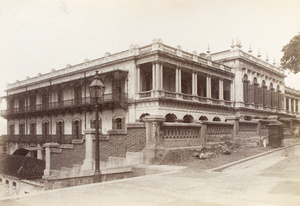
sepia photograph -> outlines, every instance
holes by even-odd
[[[292,0],[81,0],[0,0],[0,206],[7,206],[95,206],[169,206],[199,205],[204,206],[296,206],[300,204],[300,0]]]

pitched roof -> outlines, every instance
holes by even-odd
[[[36,159],[36,158],[24,156],[14,155],[9,155],[3,154],[5,155],[0,155],[0,173],[3,174],[12,176],[16,177],[20,179],[27,179],[42,178],[45,167],[45,161]]]

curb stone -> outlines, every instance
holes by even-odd
[[[295,146],[300,145],[300,141],[299,143],[295,143],[295,144],[284,147],[277,148],[272,150],[255,155],[242,159],[238,160],[234,162],[229,163],[218,167],[207,170],[207,171],[220,172],[225,169],[232,166],[248,161],[262,156],[276,152],[282,150],[282,149]]]

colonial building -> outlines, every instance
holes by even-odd
[[[159,39],[149,45],[141,47],[134,45],[128,50],[114,54],[106,53],[104,57],[93,60],[86,60],[82,63],[74,66],[68,65],[64,69],[54,70],[45,74],[39,74],[35,77],[9,84],[6,91],[7,109],[1,111],[1,116],[7,119],[8,133],[4,138],[7,145],[7,153],[12,154],[18,147],[24,147],[31,150],[31,155],[40,159],[44,158],[42,145],[47,142],[56,142],[61,145],[82,143],[84,138],[84,130],[94,127],[95,110],[89,94],[88,87],[95,75],[95,71],[99,71],[101,81],[106,86],[100,111],[100,126],[104,140],[108,135],[119,134],[126,134],[132,125],[143,121],[143,117],[157,115],[165,118],[164,122],[170,122],[194,125],[203,121],[212,122],[228,125],[228,117],[238,117],[238,121],[264,121],[271,115],[276,115],[285,120],[291,129],[297,124],[296,116],[300,114],[299,109],[300,96],[299,91],[285,87],[284,82],[285,76],[280,68],[251,54],[242,50],[240,44],[232,45],[231,49],[211,54],[208,50],[206,54],[189,53],[182,50],[180,46],[176,48],[166,45]],[[187,128],[185,137],[178,131],[186,140],[192,136],[201,138],[200,131]],[[139,136],[139,150],[142,150],[145,145],[143,138]],[[224,127],[219,126],[214,134],[222,134]],[[114,150],[129,150],[130,147],[121,148],[116,144]],[[163,137],[173,136],[166,131]],[[186,141],[178,146],[190,145]],[[237,126],[230,129],[237,130]]]

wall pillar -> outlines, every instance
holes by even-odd
[[[84,129],[85,137],[86,146],[85,151],[85,157],[84,162],[81,169],[82,171],[85,170],[93,170],[94,161],[93,158],[93,142],[92,135],[95,135],[95,129],[86,129],[85,131]]]
[[[146,146],[144,150],[143,151],[143,162],[146,164],[158,164],[161,160],[163,156],[165,150],[163,146],[163,142],[161,132],[161,126],[165,119],[163,116],[158,115],[152,116],[147,116],[143,118],[146,128]]]
[[[51,174],[51,148],[56,148],[60,145],[57,143],[47,143],[42,146],[45,148],[46,154],[46,164],[44,172],[44,174],[43,178],[46,177],[50,176]]]
[[[203,122],[202,122],[201,126],[201,130],[200,134],[201,132],[200,140],[201,138],[200,143],[203,148],[206,144],[207,142],[206,133],[207,135],[207,125],[205,121]]]
[[[43,154],[42,150],[43,152],[41,145],[39,144],[37,144],[37,146],[39,149],[37,151],[37,159],[43,160]]]
[[[228,122],[234,123],[233,124],[233,137],[236,138],[239,132],[239,123],[240,117],[238,116],[228,116],[230,117],[225,117],[225,121]]]

